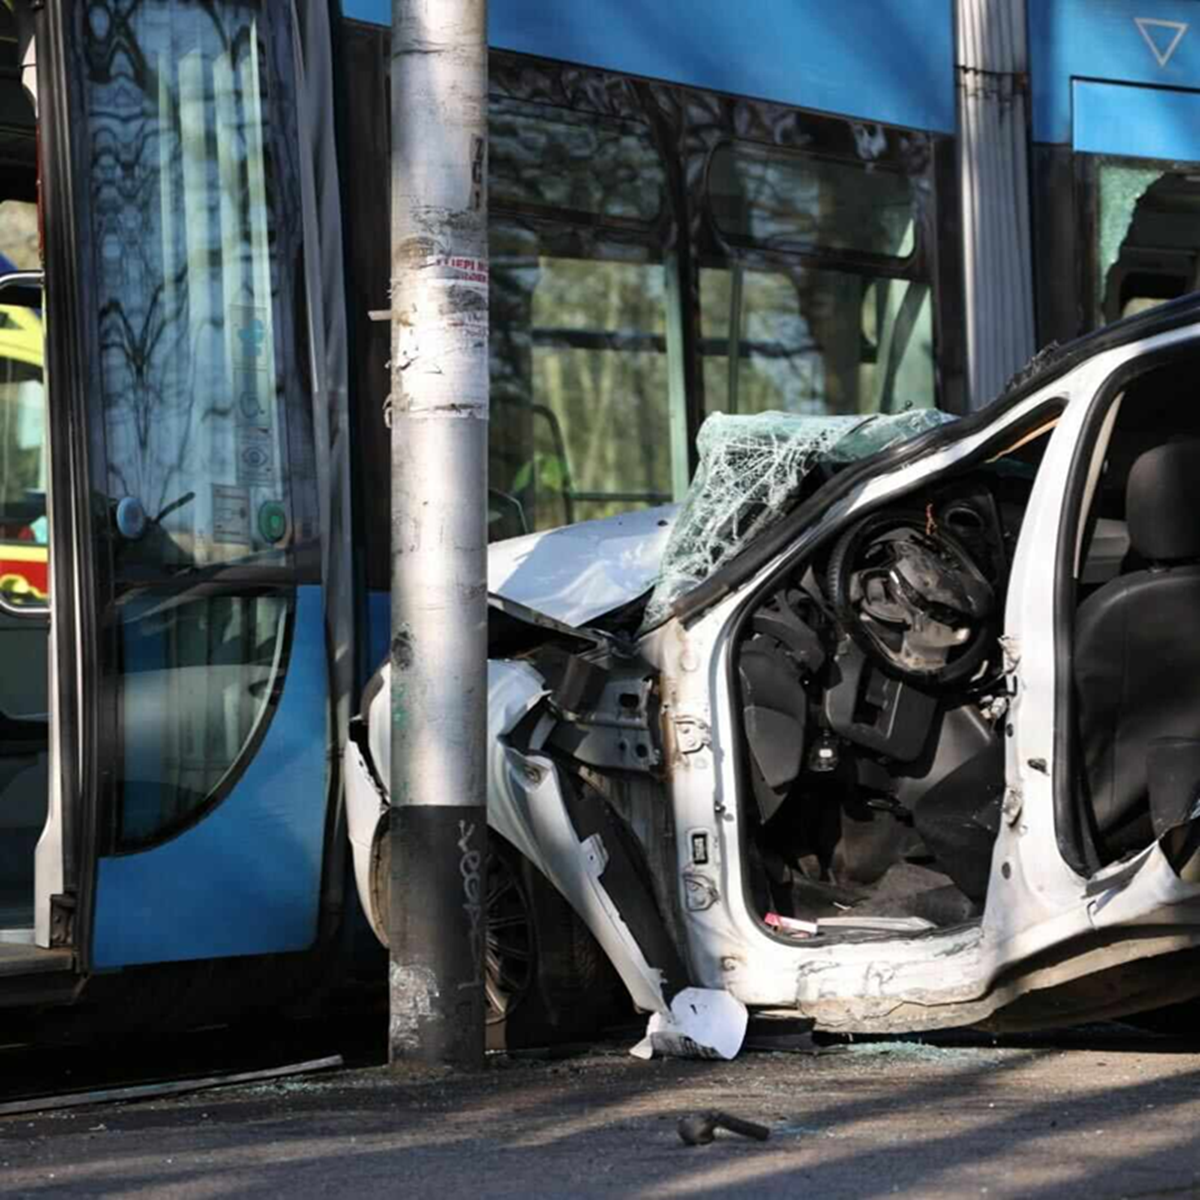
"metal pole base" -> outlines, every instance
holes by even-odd
[[[394,1067],[415,1062],[479,1069],[483,1064],[484,989],[486,808],[478,806],[401,806],[392,808],[390,896],[392,947],[389,975],[390,995],[389,1058]],[[444,981],[458,981],[450,994]]]

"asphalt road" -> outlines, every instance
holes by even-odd
[[[438,1196],[801,1196],[831,1200],[841,1197],[1176,1197],[1200,1193],[1200,1052],[1108,1027],[1084,1032],[994,1045],[988,1040],[862,1042],[829,1054],[746,1053],[733,1063],[632,1060],[615,1044],[554,1061],[491,1058],[484,1073],[462,1077],[399,1079],[378,1067],[208,1092],[176,1100],[100,1107],[0,1120],[0,1191],[4,1196],[303,1197]],[[686,1147],[676,1134],[679,1116],[714,1106],[771,1126],[765,1144],[722,1135],[710,1146]]]

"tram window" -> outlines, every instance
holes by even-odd
[[[521,321],[493,322],[492,371],[493,410],[490,470],[492,488],[520,502],[528,529],[539,529],[602,516],[672,498],[665,318],[665,283],[662,265],[653,262],[508,256],[494,249],[509,244],[502,229],[492,228],[493,309],[525,313]]]
[[[114,768],[106,847],[124,851],[166,838],[219,801],[250,758],[284,687],[296,584],[312,577],[311,558],[298,553],[315,542],[315,473],[304,305],[303,232],[292,10],[266,0],[232,0],[207,7],[164,0],[100,0],[71,8],[70,68],[81,83],[75,149],[86,186],[77,201],[92,255],[80,277],[100,356],[86,405],[108,504],[95,504],[94,536],[112,572],[97,574],[102,627],[114,635],[102,660],[105,688],[118,702],[99,715],[101,752]],[[114,508],[123,497],[137,498],[148,518],[143,532],[114,536]]]
[[[43,380],[43,330],[40,310],[15,304],[19,293],[0,294],[0,601],[0,715],[25,721],[16,744],[9,742],[0,758],[0,926],[29,929],[34,925],[36,847],[45,827],[48,809],[48,652],[49,554],[46,496],[48,478],[46,413]],[[36,143],[32,105],[22,87],[14,19],[7,7],[0,5],[0,274],[41,267],[36,194]]]
[[[1095,179],[1096,229],[1092,263],[1096,324],[1102,324],[1139,312],[1200,287],[1200,239],[1195,231],[1200,220],[1200,174],[1192,167],[1098,156],[1091,160]]]
[[[728,268],[703,268],[700,275],[702,344],[706,409],[710,412],[753,413],[768,411],[825,414],[891,411],[934,405],[932,306],[928,286],[918,281],[867,276],[799,265],[783,270],[751,269],[738,262]]]
[[[700,273],[701,346],[706,411],[753,413],[770,410],[823,414],[893,411],[936,403],[933,351],[933,304],[918,230],[925,186],[921,155],[908,152],[877,127],[855,126],[856,159],[833,157],[740,139],[721,141],[711,154],[703,198],[710,220],[723,237],[709,242]],[[831,137],[827,123],[815,123],[812,137]]]
[[[100,388],[103,398],[110,499],[134,496],[154,522],[153,535],[122,548],[123,568],[187,568],[250,559],[285,561],[295,525],[289,481],[286,398],[301,357],[290,330],[297,268],[280,254],[296,202],[279,173],[298,170],[285,130],[271,127],[264,114],[285,112],[259,27],[267,19],[259,3],[227,4],[215,10],[144,0],[115,13],[106,5],[90,5],[81,24],[81,54],[94,81],[89,91],[89,197],[95,254],[95,306],[100,315]],[[120,20],[121,37],[113,43],[111,25]]]
[[[726,235],[773,248],[848,250],[889,258],[907,258],[914,249],[913,195],[909,177],[900,172],[858,162],[846,162],[739,142],[726,142],[714,150],[708,176],[708,201],[715,223]]]
[[[47,554],[48,532],[46,513],[47,463],[44,395],[40,365],[10,357],[6,343],[29,337],[31,324],[40,356],[40,325],[28,310],[0,308],[0,585],[7,603],[22,606],[44,606],[47,596]]]
[[[489,128],[492,413],[490,456],[494,536],[538,529],[670,499],[684,473],[670,455],[680,429],[695,438],[695,417],[718,411],[877,412],[936,405],[933,278],[937,257],[933,204],[935,141],[926,135],[683,87],[648,85],[617,75],[493,51]]]
[[[177,602],[143,596],[122,606],[123,694],[122,802],[117,812],[116,847],[131,850],[186,822],[215,797],[267,718],[273,691],[284,673],[290,597],[268,592],[258,595],[224,596]]]
[[[489,203],[498,208],[509,209],[525,205],[649,223],[659,214],[665,185],[665,172],[655,147],[643,125],[495,95],[489,101]]]
[[[665,203],[665,169],[646,123],[494,94],[489,109],[491,328],[490,533],[494,538],[603,516],[672,498],[666,345],[665,276],[653,226]]]

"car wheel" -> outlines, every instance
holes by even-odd
[[[486,920],[487,1045],[491,1049],[515,1049],[588,1039],[598,1034],[605,1025],[632,1011],[625,989],[598,943],[568,903],[529,861],[498,835],[489,830]]]
[[[519,1009],[530,1002],[531,992],[537,999],[535,989],[537,942],[533,909],[515,851],[500,849],[493,833],[489,838],[486,908],[485,983],[489,1048],[503,1048],[507,1023],[520,1021]]]
[[[525,857],[500,835],[489,829],[486,892],[485,992],[487,1001],[486,1034],[488,1049],[519,1049],[587,1039],[634,1011],[626,989],[599,944],[565,899]],[[377,833],[372,886],[378,910],[386,913],[390,860],[390,843],[386,818]],[[386,928],[375,922],[375,933],[386,946]]]

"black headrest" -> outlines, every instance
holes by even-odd
[[[1133,465],[1127,482],[1126,513],[1131,546],[1142,557],[1152,562],[1169,562],[1200,557],[1200,439],[1160,445],[1142,454]]]

